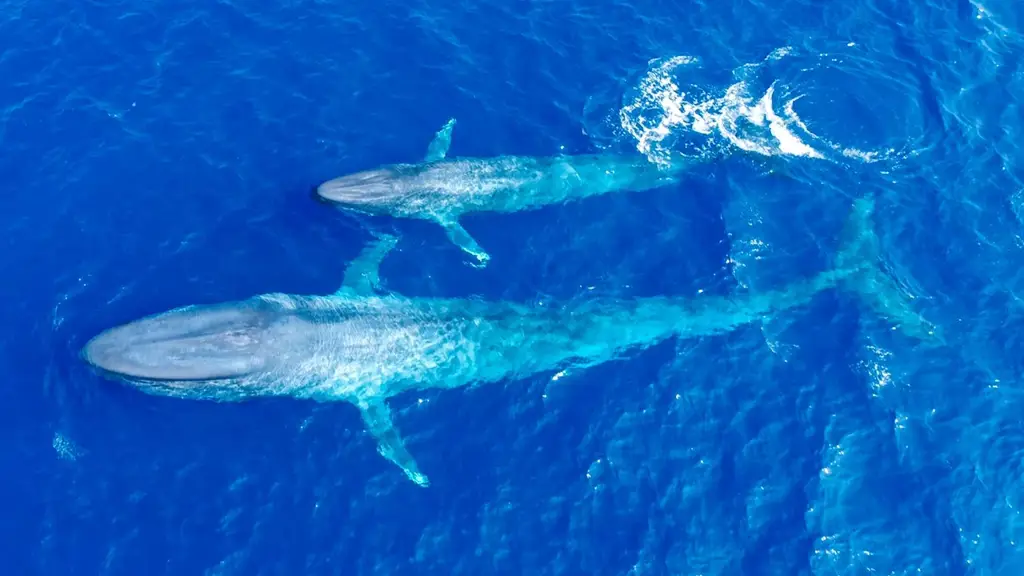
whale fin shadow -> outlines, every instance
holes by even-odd
[[[427,152],[424,159],[428,163],[443,160],[447,155],[451,144],[452,132],[456,122],[455,118],[451,118],[446,123],[436,134],[428,146]]]
[[[381,398],[360,398],[356,402],[369,431],[377,441],[379,453],[387,459],[402,469],[408,478],[421,487],[429,487],[429,478],[420,471],[416,462],[404,445],[404,441],[393,421],[391,411],[385,400]]]
[[[364,296],[373,294],[379,290],[379,268],[384,258],[397,244],[397,236],[375,232],[376,239],[366,246],[354,260],[346,268],[341,286],[335,294],[341,296],[345,295]]]

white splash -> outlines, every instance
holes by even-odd
[[[619,110],[621,127],[636,141],[636,148],[653,162],[664,165],[677,155],[705,157],[736,149],[761,155],[824,159],[835,156],[866,162],[876,161],[879,153],[839,147],[813,133],[794,110],[794,103],[806,95],[778,89],[779,78],[766,83],[766,64],[788,57],[791,52],[787,47],[773,51],[761,62],[743,65],[732,72],[737,81],[721,90],[694,84],[686,84],[682,79],[696,76],[700,65],[697,59],[686,55],[651,60],[647,73],[636,86],[634,97]],[[780,92],[787,94],[782,102],[775,101]],[[758,86],[770,85],[762,92]],[[695,137],[700,144],[691,145]]]

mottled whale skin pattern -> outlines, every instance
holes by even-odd
[[[783,289],[737,297],[577,298],[556,307],[474,299],[411,298],[380,290],[377,279],[380,262],[396,242],[393,236],[380,237],[349,265],[342,287],[334,294],[325,296],[263,294],[243,301],[179,308],[113,328],[91,339],[82,352],[85,359],[106,374],[129,382],[148,393],[186,398],[237,401],[264,396],[286,396],[326,401],[346,401],[358,406],[383,455],[400,467],[411,480],[425,487],[429,482],[405,447],[391,416],[386,399],[414,390],[445,389],[524,378],[546,371],[595,365],[673,337],[692,337],[720,334],[779,312],[801,306],[825,289],[840,287],[849,290],[881,313],[895,318],[901,329],[923,340],[937,339],[934,328],[911,309],[907,297],[879,266],[878,242],[869,224],[873,203],[864,199],[856,201],[833,266],[811,277],[794,281]]]

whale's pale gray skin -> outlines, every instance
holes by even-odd
[[[503,156],[488,158],[446,158],[455,121],[451,119],[434,137],[423,162],[411,164],[394,164],[329,180],[319,185],[316,192],[321,199],[353,211],[435,221],[443,226],[452,242],[476,258],[479,266],[486,265],[489,256],[458,222],[462,215],[475,212],[517,212],[618,191],[644,191],[674,183],[687,163],[681,162],[669,168],[658,167],[645,158],[610,155],[564,155],[548,157]]]
[[[873,203],[859,199],[844,232],[843,243],[832,268],[779,290],[741,297],[705,297],[589,298],[570,302],[558,307],[469,299],[408,298],[378,289],[377,268],[396,240],[389,236],[371,245],[348,267],[341,290],[330,296],[267,294],[238,302],[180,308],[113,328],[95,337],[83,349],[84,358],[107,375],[130,382],[147,393],[187,398],[235,401],[264,396],[289,396],[325,401],[348,401],[359,408],[383,455],[396,464],[418,485],[428,484],[395,428],[386,399],[416,389],[446,389],[526,377],[545,371],[595,365],[673,337],[694,337],[723,333],[766,316],[807,304],[818,292],[834,287],[848,288],[911,335],[924,340],[937,338],[933,327],[910,309],[908,298],[880,268],[877,240],[869,226]]]

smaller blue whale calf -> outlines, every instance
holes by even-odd
[[[333,179],[320,184],[316,191],[319,198],[349,210],[366,213],[435,221],[445,229],[450,240],[477,260],[477,266],[485,266],[490,256],[459,223],[460,216],[476,212],[517,212],[618,191],[645,191],[676,182],[687,163],[682,162],[669,168],[660,168],[642,156],[592,155],[562,155],[547,157],[503,156],[488,158],[446,158],[455,122],[452,118],[434,137],[422,162],[411,164],[394,164]]]
[[[907,297],[881,268],[878,241],[870,227],[873,204],[868,200],[858,200],[844,231],[840,249],[832,268],[773,291],[742,296],[708,297],[580,298],[555,307],[473,299],[410,298],[380,290],[377,279],[379,264],[396,240],[388,236],[366,248],[348,268],[341,289],[329,296],[267,294],[236,302],[182,307],[112,328],[93,338],[82,350],[83,358],[107,376],[125,381],[148,393],[182,398],[235,401],[268,396],[286,396],[325,401],[345,401],[357,406],[381,453],[418,485],[427,486],[428,480],[406,448],[386,400],[404,393],[424,389],[446,389],[525,378],[538,373],[597,365],[675,337],[687,338],[722,334],[765,317],[808,304],[821,291],[835,287],[847,289],[917,339],[936,339],[934,328],[911,309]]]

